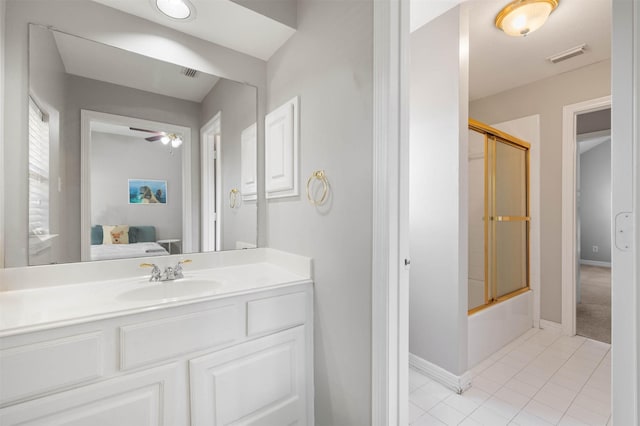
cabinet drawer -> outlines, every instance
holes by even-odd
[[[248,336],[256,335],[305,323],[306,317],[306,294],[302,292],[251,301],[247,303],[247,316],[248,320],[247,329]]]
[[[124,370],[141,366],[168,359],[177,356],[232,342],[243,336],[244,318],[239,304],[232,304],[190,314],[120,327],[120,333],[121,351],[120,356],[120,368]]]
[[[0,404],[67,387],[103,376],[103,333],[89,333],[6,349],[0,351]]]

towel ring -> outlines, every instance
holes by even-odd
[[[307,182],[306,189],[308,201],[313,205],[322,205],[326,200],[328,193],[329,188],[328,181],[325,174],[324,170],[317,170],[312,173]],[[312,184],[315,180],[319,180],[322,184],[323,188],[322,193],[320,198],[318,199],[313,198],[311,194],[311,188]]]
[[[239,201],[238,196],[240,192],[237,188],[233,188],[229,193],[229,205],[231,209],[233,209],[238,208],[240,204]]]

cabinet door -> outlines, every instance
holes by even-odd
[[[304,325],[213,353],[190,361],[190,374],[192,421],[193,426],[252,425],[278,426],[306,424],[307,397],[305,340]]]
[[[175,413],[175,388],[177,369],[175,365],[171,365],[121,377],[40,398],[34,400],[0,409],[0,425],[5,426],[13,425],[30,426],[52,426],[56,425],[75,426],[150,426],[163,425],[172,426],[176,424]]]

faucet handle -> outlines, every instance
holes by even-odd
[[[180,260],[178,263],[178,265],[186,264],[188,263],[192,263],[192,260],[190,259],[183,259],[185,260]]]
[[[149,263],[143,263],[139,265],[141,266],[139,267],[146,268],[152,268],[151,275],[149,281],[153,282],[161,280],[160,279],[161,275],[161,271],[159,267],[155,264]]]

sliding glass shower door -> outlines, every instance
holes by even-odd
[[[478,122],[470,120],[470,191],[469,202],[470,206],[469,229],[470,241],[469,312],[472,313],[492,304],[514,296],[529,289],[529,144],[525,142]],[[471,165],[478,156],[471,153],[478,150],[479,140],[483,141],[482,157],[483,161],[484,204],[482,221],[478,219],[478,164]],[[475,227],[483,225],[484,301],[477,297],[478,292],[477,267],[472,267],[472,263],[478,263],[479,258],[477,237],[481,234]]]

